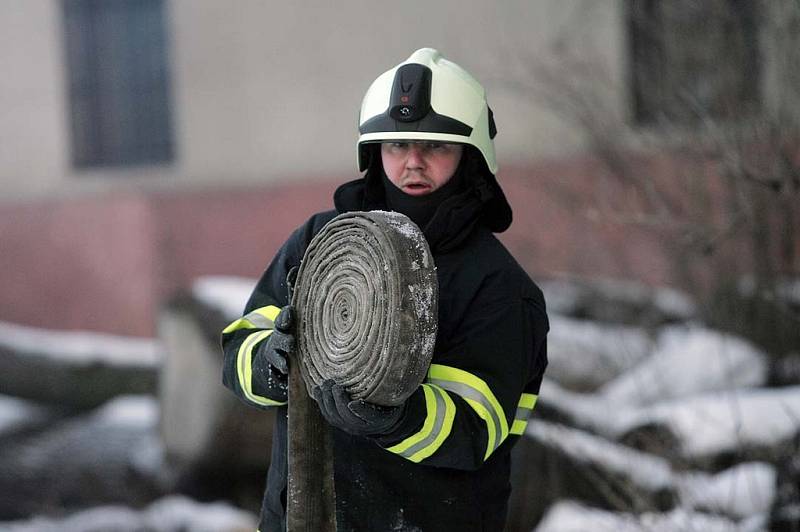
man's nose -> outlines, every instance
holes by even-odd
[[[425,166],[424,155],[423,150],[421,145],[412,143],[409,146],[408,153],[406,161],[406,166],[410,168],[421,168]]]

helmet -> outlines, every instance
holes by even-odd
[[[423,48],[416,51],[404,62],[379,76],[370,86],[363,99],[359,119],[358,160],[359,170],[363,171],[369,166],[369,155],[368,144],[394,140],[434,141],[472,145],[480,152],[490,173],[496,174],[497,168],[493,141],[496,131],[492,113],[487,104],[484,89],[473,76],[458,65],[444,58],[436,49]]]

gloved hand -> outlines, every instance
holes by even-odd
[[[361,436],[376,436],[386,434],[392,431],[400,421],[404,411],[404,405],[392,407],[387,407],[376,405],[360,400],[352,400],[348,394],[342,386],[335,384],[333,380],[326,380],[321,385],[314,388],[312,392],[313,397],[317,403],[324,418],[332,425],[351,434]]]
[[[283,374],[288,374],[288,358],[293,352],[295,348],[295,340],[293,332],[294,320],[294,309],[290,304],[283,307],[274,320],[274,331],[268,336],[266,340],[260,343],[255,356],[255,364],[261,368],[265,362]]]

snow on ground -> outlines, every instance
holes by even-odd
[[[638,366],[603,386],[598,392],[607,399],[629,405],[643,405],[704,392],[762,385],[766,382],[768,370],[766,355],[747,341],[725,333],[697,326],[676,326],[664,328],[659,336],[655,352]]]
[[[49,417],[46,409],[34,403],[8,396],[0,395],[0,437],[27,428],[25,427],[35,426],[45,422]]]
[[[727,518],[680,509],[676,509],[666,513],[653,513],[633,514],[612,512],[588,507],[573,501],[562,501],[552,506],[535,529],[535,532],[584,532],[590,530],[594,532],[672,532],[688,531],[717,532],[759,532],[766,529],[766,516],[754,516],[737,523]]]
[[[158,435],[159,407],[157,400],[150,396],[131,396],[119,396],[88,414],[71,418],[53,426],[50,430],[26,439],[24,445],[8,458],[20,469],[46,476],[54,473],[48,469],[57,464],[64,476],[67,470],[79,476],[81,470],[86,474],[114,466],[123,467],[131,471],[137,471],[145,475],[160,474],[164,467],[164,450]],[[69,455],[69,460],[62,459],[65,453]]]
[[[90,365],[94,364],[117,365],[132,367],[157,367],[161,362],[164,353],[161,344],[157,340],[128,337],[84,331],[56,331],[19,325],[0,321],[0,349],[6,349],[18,353],[28,353],[32,356],[54,357],[75,364]]]
[[[618,279],[602,279],[591,282],[594,286],[610,296],[640,304],[644,306],[651,305],[667,315],[682,319],[690,319],[696,311],[693,301],[683,293],[669,288],[656,288],[634,281]]]
[[[553,313],[570,314],[579,305],[583,290],[574,283],[568,281],[550,280],[540,280],[537,283],[541,289],[545,298],[548,313]]]
[[[681,292],[667,288],[654,288],[641,283],[628,280],[614,279],[594,279],[590,281],[550,280],[538,282],[545,296],[548,309],[557,313],[570,314],[587,300],[592,299],[604,298],[611,302],[615,301],[622,305],[629,305],[641,307],[652,307],[665,315],[678,319],[689,319],[697,313],[695,306],[691,299]]]
[[[227,319],[241,318],[246,303],[256,284],[256,280],[251,278],[228,276],[204,276],[196,279],[192,286],[192,293],[194,297],[210,307],[219,309]]]
[[[682,292],[667,288],[656,288],[653,293],[653,303],[656,308],[668,315],[684,320],[688,320],[695,316],[697,311],[696,307],[692,299]]]
[[[101,506],[79,512],[63,519],[37,517],[30,520],[0,523],[0,530],[7,532],[139,532],[145,530],[149,532],[240,532],[256,530],[256,519],[254,515],[222,502],[212,503],[199,503],[181,496],[169,496],[157,501],[140,511],[121,506]]]
[[[746,447],[775,445],[787,440],[800,431],[800,386],[777,388],[760,388],[720,391],[661,402],[649,406],[634,407],[593,394],[579,394],[565,390],[553,382],[545,379],[540,392],[539,401],[557,411],[567,414],[577,425],[614,440],[628,432],[647,425],[659,425],[665,427],[679,439],[679,453],[688,458],[701,458]]]
[[[596,394],[585,394],[569,391],[555,382],[546,374],[541,384],[539,396],[537,401],[539,405],[550,408],[562,414],[566,414],[571,423],[613,440],[619,436],[622,430],[619,426],[623,420],[623,412],[629,412],[628,417],[634,409],[623,404],[617,404]]]
[[[159,408],[157,400],[150,396],[121,396],[90,412],[61,420],[45,430],[5,442],[0,455],[0,493],[13,496],[0,497],[0,510],[6,515],[34,515],[45,512],[49,513],[58,507],[77,508],[95,504],[112,504],[151,500],[173,485],[176,472],[168,462],[163,443],[158,432]]]
[[[158,478],[165,474],[166,470],[164,445],[158,432],[158,425],[160,418],[160,406],[157,400],[149,396],[130,395],[114,398],[91,414],[92,422],[102,426],[104,432],[122,429],[127,431],[137,430],[142,432],[142,436],[139,440],[139,445],[129,451],[129,467],[143,477]]]
[[[575,319],[550,313],[550,331],[548,335],[548,362],[547,375],[569,389],[592,390],[612,379],[634,366],[646,356],[652,348],[652,340],[639,328],[625,326],[601,324],[596,322]]]
[[[775,467],[770,464],[759,462],[751,462],[738,465],[714,475],[702,473],[688,473],[677,478],[677,487],[681,500],[685,506],[727,515],[736,518],[744,518],[752,515],[768,513],[775,499],[777,473]]]
[[[538,440],[549,446],[558,448],[569,455],[576,462],[586,464],[601,464],[600,468],[605,471],[612,471],[632,480],[636,486],[641,486],[653,491],[672,487],[674,482],[672,469],[668,461],[609,441],[582,431],[565,426],[532,419],[528,424],[525,435]]]
[[[92,413],[92,418],[108,426],[122,426],[140,429],[156,428],[159,418],[159,405],[156,399],[149,396],[130,395],[117,397],[107,402]]]
[[[654,493],[661,490],[676,490],[683,508],[709,511],[738,519],[757,514],[768,513],[776,496],[776,471],[773,465],[759,462],[742,463],[714,475],[698,472],[683,473],[674,471],[666,459],[651,455],[566,426],[532,419],[526,430],[526,436],[539,441],[550,447],[559,449],[570,457],[574,462],[591,466],[596,470],[613,473],[630,480],[637,489],[646,489]]]
[[[647,424],[658,424],[666,426],[679,440],[679,451],[686,457],[700,458],[723,452],[731,452],[739,449],[756,446],[772,446],[788,440],[800,431],[800,386],[781,388],[743,389],[712,393],[664,403],[628,412],[627,419],[623,418],[616,429],[625,431]]]

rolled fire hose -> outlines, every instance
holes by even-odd
[[[292,300],[297,312],[296,329],[297,346],[295,363],[291,365],[289,389],[289,475],[287,523],[288,530],[335,530],[335,497],[333,485],[333,460],[330,430],[310,395],[314,387],[329,379],[345,387],[352,398],[387,406],[399,405],[414,392],[424,378],[431,360],[437,329],[438,287],[433,259],[425,239],[418,227],[402,214],[380,211],[344,213],[331,220],[312,240],[306,252],[296,279]]]

